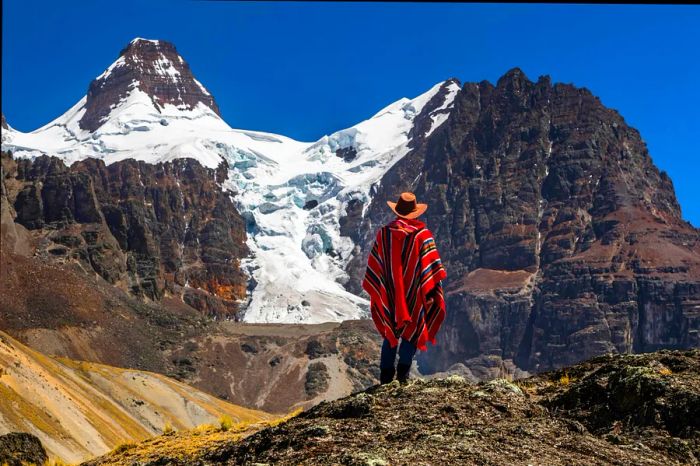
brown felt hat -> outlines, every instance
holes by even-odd
[[[427,208],[427,204],[417,203],[415,195],[410,192],[405,192],[400,195],[398,202],[387,201],[388,205],[397,216],[407,219],[415,219],[425,212]]]

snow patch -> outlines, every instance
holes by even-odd
[[[130,44],[133,44],[139,42],[149,42],[155,44],[159,44],[159,42],[158,40],[154,40],[142,38],[141,37],[137,37],[130,41]]]
[[[180,73],[175,67],[169,59],[162,54],[160,54],[159,58],[153,62],[155,68],[159,75],[168,76],[174,79],[179,77]]]
[[[432,134],[435,130],[445,122],[448,118],[454,105],[454,99],[460,90],[460,86],[454,81],[448,85],[447,90],[443,104],[430,113],[430,117],[432,121],[431,127],[426,131],[425,136],[426,138]]]

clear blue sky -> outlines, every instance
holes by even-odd
[[[546,73],[554,80],[587,87],[607,105],[620,111],[628,123],[640,130],[657,165],[671,175],[686,219],[700,226],[700,6],[530,5],[397,3],[285,3],[202,1],[54,1],[4,0],[3,5],[2,109],[11,125],[23,131],[33,130],[60,115],[85,94],[90,81],[112,62],[134,36],[171,40],[190,64],[196,77],[213,93],[227,122],[234,127],[275,132],[308,141],[358,122],[398,98],[418,95],[438,81],[455,76],[463,82],[487,80],[494,82],[509,69],[518,65],[533,80]]]

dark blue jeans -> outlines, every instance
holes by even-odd
[[[381,351],[380,364],[381,369],[395,368],[395,363],[397,351],[398,349],[399,359],[399,364],[402,364],[410,366],[417,349],[409,340],[401,339],[400,344],[393,348],[390,345],[388,340],[384,339]]]

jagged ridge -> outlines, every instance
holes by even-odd
[[[359,207],[367,214],[348,229],[361,252],[349,263],[350,289],[357,292],[376,227],[391,218],[383,200],[397,197],[402,190],[412,190],[430,206],[424,218],[434,233],[448,273],[447,284],[448,316],[435,348],[420,358],[425,371],[444,370],[461,363],[477,377],[492,377],[500,371],[539,371],[570,364],[606,352],[648,351],[660,348],[697,347],[700,324],[700,231],[683,221],[670,178],[655,167],[639,133],[627,125],[618,112],[608,109],[587,89],[551,82],[547,76],[531,82],[520,69],[512,69],[494,85],[488,82],[464,84],[447,121],[424,143],[397,162],[383,178],[371,201]]]

